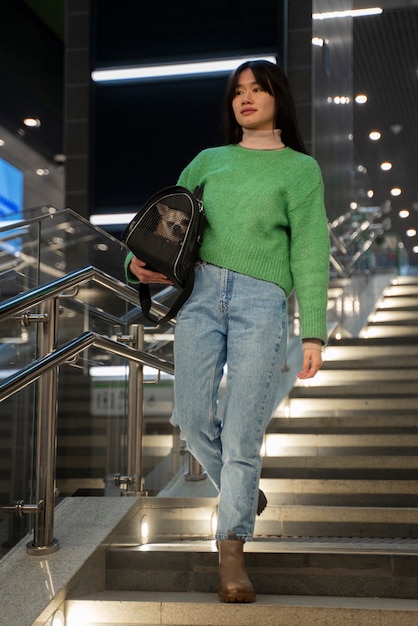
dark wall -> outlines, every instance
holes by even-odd
[[[62,152],[63,140],[62,124],[63,120],[63,66],[64,50],[62,40],[20,0],[2,0],[0,12],[0,91],[1,95],[0,118],[2,124],[14,132],[18,129],[20,134],[24,134],[29,144],[39,152],[49,157]],[[24,128],[22,122],[25,117],[35,115],[44,122],[39,128],[33,129]]]

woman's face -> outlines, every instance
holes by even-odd
[[[252,70],[248,68],[242,71],[238,78],[235,95],[232,102],[232,108],[237,122],[241,127],[256,130],[273,130],[275,119],[275,101],[274,97],[262,89],[261,85],[257,83]]]

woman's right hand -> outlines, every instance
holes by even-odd
[[[135,257],[133,257],[129,265],[129,270],[138,278],[141,283],[147,284],[151,283],[168,284],[172,284],[172,281],[162,274],[145,268],[146,263]]]

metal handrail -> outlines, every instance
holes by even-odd
[[[78,337],[63,344],[58,348],[45,356],[39,358],[0,382],[0,402],[1,402],[40,378],[51,368],[61,365],[89,347],[94,346],[135,362],[148,365],[153,368],[169,374],[174,374],[174,365],[170,362],[142,351],[138,350],[92,331],[87,331]]]
[[[89,280],[91,280],[109,289],[127,302],[138,307],[138,294],[136,290],[119,280],[92,266],[87,266],[45,284],[37,286],[0,303],[0,322],[18,314],[52,297],[58,296],[70,288],[75,287]],[[169,309],[154,299],[152,307],[157,313],[164,315]]]
[[[130,494],[140,491],[142,484],[141,468],[143,407],[142,402],[142,380],[138,380],[144,364],[169,374],[174,374],[174,367],[173,363],[93,332],[89,331],[53,350],[50,343],[53,338],[53,333],[45,333],[46,349],[52,350],[4,380],[0,384],[0,402],[8,398],[35,381],[41,378],[39,393],[39,414],[37,436],[37,465],[35,504],[25,504],[20,501],[14,507],[17,513],[35,513],[34,540],[27,544],[27,552],[32,555],[47,555],[59,549],[59,542],[53,535],[55,493],[54,488],[56,448],[57,412],[56,399],[58,366],[92,346],[128,359],[135,367],[131,369],[129,388],[128,427],[130,437],[128,455],[128,473],[127,480],[134,488]],[[49,302],[48,316],[56,318],[57,306],[57,298],[51,298]]]
[[[353,228],[352,233],[347,233],[345,237],[339,237],[336,230],[343,225],[350,225],[350,221],[353,216],[351,212],[348,212],[328,224],[328,228],[332,246],[331,245],[330,263],[339,275],[349,277],[354,271],[359,262],[366,254],[375,242],[377,238],[390,228],[390,220],[384,217],[390,208],[390,204],[385,203],[380,207],[375,207],[361,223]],[[359,244],[361,241],[361,244],[356,252],[352,252],[350,258],[347,258],[354,246]],[[362,239],[367,235],[367,239]]]

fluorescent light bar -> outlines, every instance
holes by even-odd
[[[196,74],[219,73],[232,71],[244,62],[259,59],[263,59],[275,63],[277,62],[276,56],[271,55],[265,56],[256,56],[240,58],[235,58],[206,61],[200,61],[183,63],[156,65],[149,65],[112,69],[94,70],[91,75],[94,82],[104,82],[121,81],[140,80],[154,78],[174,77],[196,75]]]
[[[89,373],[92,378],[101,379],[122,380],[127,378],[129,374],[129,370],[127,366],[93,366],[89,368]],[[151,380],[155,379],[158,373],[158,370],[149,366],[144,365],[143,371],[144,377]],[[170,380],[174,377],[173,376],[164,372],[160,372],[160,378]]]
[[[116,225],[128,225],[137,213],[121,213],[119,214],[97,214],[91,215],[89,219],[92,224],[97,226]]]
[[[383,9],[379,7],[372,7],[370,8],[358,9],[338,11],[334,11],[319,13],[314,13],[311,17],[315,20],[320,20],[336,18],[353,17],[357,17],[364,16],[381,14],[383,11]]]

